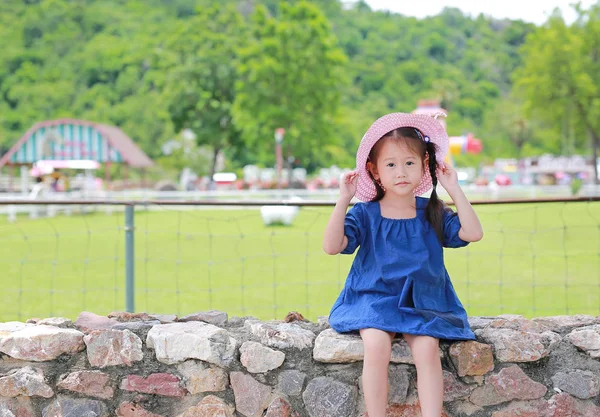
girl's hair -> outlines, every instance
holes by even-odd
[[[440,242],[443,242],[443,227],[442,223],[444,206],[442,201],[437,196],[436,188],[438,181],[436,173],[436,146],[433,142],[424,140],[424,136],[418,129],[409,127],[403,127],[391,131],[385,134],[380,140],[375,143],[370,152],[367,161],[374,164],[377,159],[383,140],[392,140],[403,143],[411,151],[420,157],[423,165],[423,169],[428,169],[432,179],[433,188],[427,205],[425,211],[426,220],[432,225]],[[373,177],[369,169],[368,171],[376,189],[376,195],[371,201],[378,201],[382,199],[385,193],[381,185]]]

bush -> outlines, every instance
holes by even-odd
[[[581,179],[577,178],[575,178],[571,183],[571,192],[573,196],[576,196],[580,190],[583,184],[583,182]]]

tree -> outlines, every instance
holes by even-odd
[[[513,93],[497,102],[491,111],[486,114],[481,136],[486,138],[484,154],[505,157],[521,157],[538,155],[549,152],[554,153],[561,152],[560,135],[555,131],[556,123],[551,123],[538,119],[535,115],[527,116],[524,110],[523,100]]]
[[[0,32],[7,41],[7,48],[3,49],[0,67],[0,143],[12,143],[36,122],[63,117],[70,117],[121,126],[152,158],[158,156],[160,142],[171,135],[171,123],[164,115],[164,100],[157,88],[156,74],[161,68],[150,68],[149,62],[161,41],[157,34],[165,33],[173,16],[163,10],[156,10],[139,0],[117,3],[88,1],[40,0],[25,2],[3,2],[0,8]]]
[[[329,164],[349,166],[354,159],[356,146],[373,119],[391,111],[412,111],[420,98],[438,97],[449,111],[448,129],[453,135],[471,131],[487,143],[491,137],[483,132],[498,102],[511,91],[513,70],[522,64],[520,45],[535,26],[521,21],[497,20],[481,15],[473,19],[456,9],[446,9],[437,16],[419,19],[389,12],[373,11],[364,0],[350,6],[337,0],[17,0],[0,2],[0,37],[5,41],[0,52],[0,146],[4,151],[37,121],[69,116],[120,126],[152,159],[161,156],[161,145],[175,136],[173,125],[175,107],[179,106],[181,126],[205,129],[229,111],[244,132],[237,136],[234,129],[224,136],[198,133],[199,142],[224,148],[228,164],[236,168],[248,163],[273,165],[273,129],[286,127],[285,150],[298,156],[310,171]],[[566,132],[576,140],[569,141],[564,150],[580,151],[587,134],[572,102],[567,107],[571,112],[557,111],[559,123],[544,126],[554,130],[551,140],[535,125],[536,145],[528,141],[523,145],[524,154],[550,152],[560,149],[559,132]],[[206,15],[211,8],[237,7],[243,17],[219,26]],[[573,32],[580,31],[586,45],[592,49],[597,31],[586,28],[598,23],[585,12]],[[212,79],[226,84],[237,77],[240,83],[226,101],[210,94]],[[215,103],[236,102],[235,111],[225,106],[183,109],[187,99],[199,106],[209,102],[211,96]],[[229,75],[214,76],[214,68],[231,68]],[[497,147],[485,145],[490,157],[495,156]],[[249,33],[245,19],[252,21],[254,30]],[[503,155],[516,149],[507,143]],[[238,72],[239,48],[244,57]],[[190,96],[182,89],[187,82],[190,86]],[[235,97],[238,92],[246,96],[239,101]],[[584,52],[593,58],[593,51]]]
[[[189,129],[196,135],[198,145],[207,145],[212,148],[213,154],[210,172],[210,179],[214,174],[218,154],[227,147],[240,146],[239,132],[233,123],[231,111],[235,96],[235,82],[238,76],[237,71],[238,49],[244,42],[245,34],[244,21],[233,5],[222,7],[216,6],[199,9],[198,14],[189,19],[172,39],[170,44],[175,64],[170,73],[167,85],[168,110],[176,131]]]
[[[253,15],[253,35],[248,46],[241,51],[240,78],[236,85],[237,94],[234,106],[235,122],[243,131],[249,146],[256,150],[262,160],[268,163],[274,161],[273,150],[273,137],[275,129],[282,127],[286,132],[284,141],[285,157],[294,156],[305,164],[309,161],[315,164],[323,163],[321,149],[337,140],[334,129],[336,116],[338,112],[342,88],[345,84],[343,70],[346,59],[337,42],[325,17],[317,7],[303,0],[293,5],[281,4],[279,17],[272,17],[264,7],[258,6]]]
[[[571,124],[575,132],[587,133],[591,139],[595,173],[595,182],[599,183],[596,163],[600,139],[600,5],[596,5],[585,11],[578,7],[579,19],[570,27],[566,25],[560,14],[554,14],[549,20],[547,24],[528,37],[523,49],[523,59],[524,65],[517,75],[516,88],[526,99],[526,109],[531,114],[543,115],[547,120],[564,120],[565,113],[571,115],[567,123]]]

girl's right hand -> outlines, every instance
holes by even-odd
[[[355,170],[342,174],[340,181],[340,197],[349,201],[353,198],[357,190],[358,172]]]

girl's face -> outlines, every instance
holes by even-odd
[[[374,179],[380,182],[387,194],[391,192],[400,196],[412,195],[413,191],[419,184],[423,175],[423,162],[420,156],[410,149],[403,141],[382,139],[375,163],[370,165],[370,169]]]

